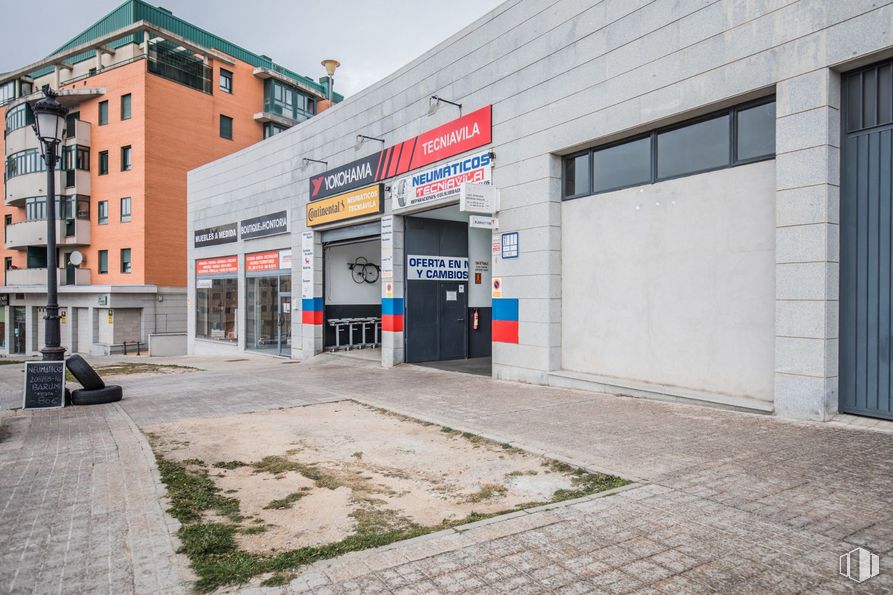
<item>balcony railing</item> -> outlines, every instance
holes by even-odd
[[[47,282],[47,268],[29,268],[27,269],[10,269],[6,271],[6,286],[45,286]],[[60,285],[91,285],[91,271],[88,269],[57,269],[57,283]]]
[[[149,46],[148,63],[147,67],[149,72],[206,93],[210,94],[212,86],[212,69],[200,58],[190,51],[164,40],[152,41]]]
[[[5,248],[10,249],[25,249],[30,246],[46,246],[47,221],[39,220],[33,220],[5,226]],[[61,246],[84,246],[90,244],[90,221],[81,219],[72,219],[68,220],[56,220],[56,234],[57,244]]]

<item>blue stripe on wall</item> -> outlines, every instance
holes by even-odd
[[[305,311],[323,311],[323,301],[321,297],[315,298],[302,298],[302,309]]]
[[[403,298],[382,298],[382,302],[381,306],[382,310],[382,315],[404,315],[404,302]]]
[[[519,316],[519,300],[516,298],[494,298],[492,301],[492,318],[495,322],[497,320],[506,321],[517,321]]]

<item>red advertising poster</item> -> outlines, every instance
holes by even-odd
[[[228,256],[222,257],[196,260],[196,276],[202,276],[238,273],[238,256]]]
[[[246,272],[271,271],[279,270],[280,266],[279,259],[279,250],[248,254],[246,254]]]
[[[492,106],[487,106],[465,116],[422,134],[417,137],[409,169],[416,169],[487,144],[491,143],[491,118]]]

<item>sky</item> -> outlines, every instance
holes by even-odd
[[[334,58],[342,63],[335,76],[335,90],[346,95],[353,94],[388,75],[500,4],[502,0],[451,0],[443,5],[417,0],[148,0],[172,11],[178,17],[258,54],[267,54],[278,64],[315,79],[325,74],[320,62],[323,58]],[[15,2],[14,18],[0,18],[0,36],[4,47],[0,48],[0,74],[40,60],[120,4],[123,0],[44,0],[40,2]],[[35,35],[33,27],[22,25],[38,22],[41,28],[40,36]],[[55,18],[44,18],[51,12]]]

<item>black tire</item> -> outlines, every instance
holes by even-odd
[[[72,354],[66,361],[66,365],[79,383],[87,390],[99,390],[105,388],[105,383],[92,367],[79,354]]]
[[[116,402],[121,400],[123,394],[121,386],[113,385],[108,385],[103,388],[94,390],[81,389],[73,391],[71,399],[74,405],[92,405]]]

